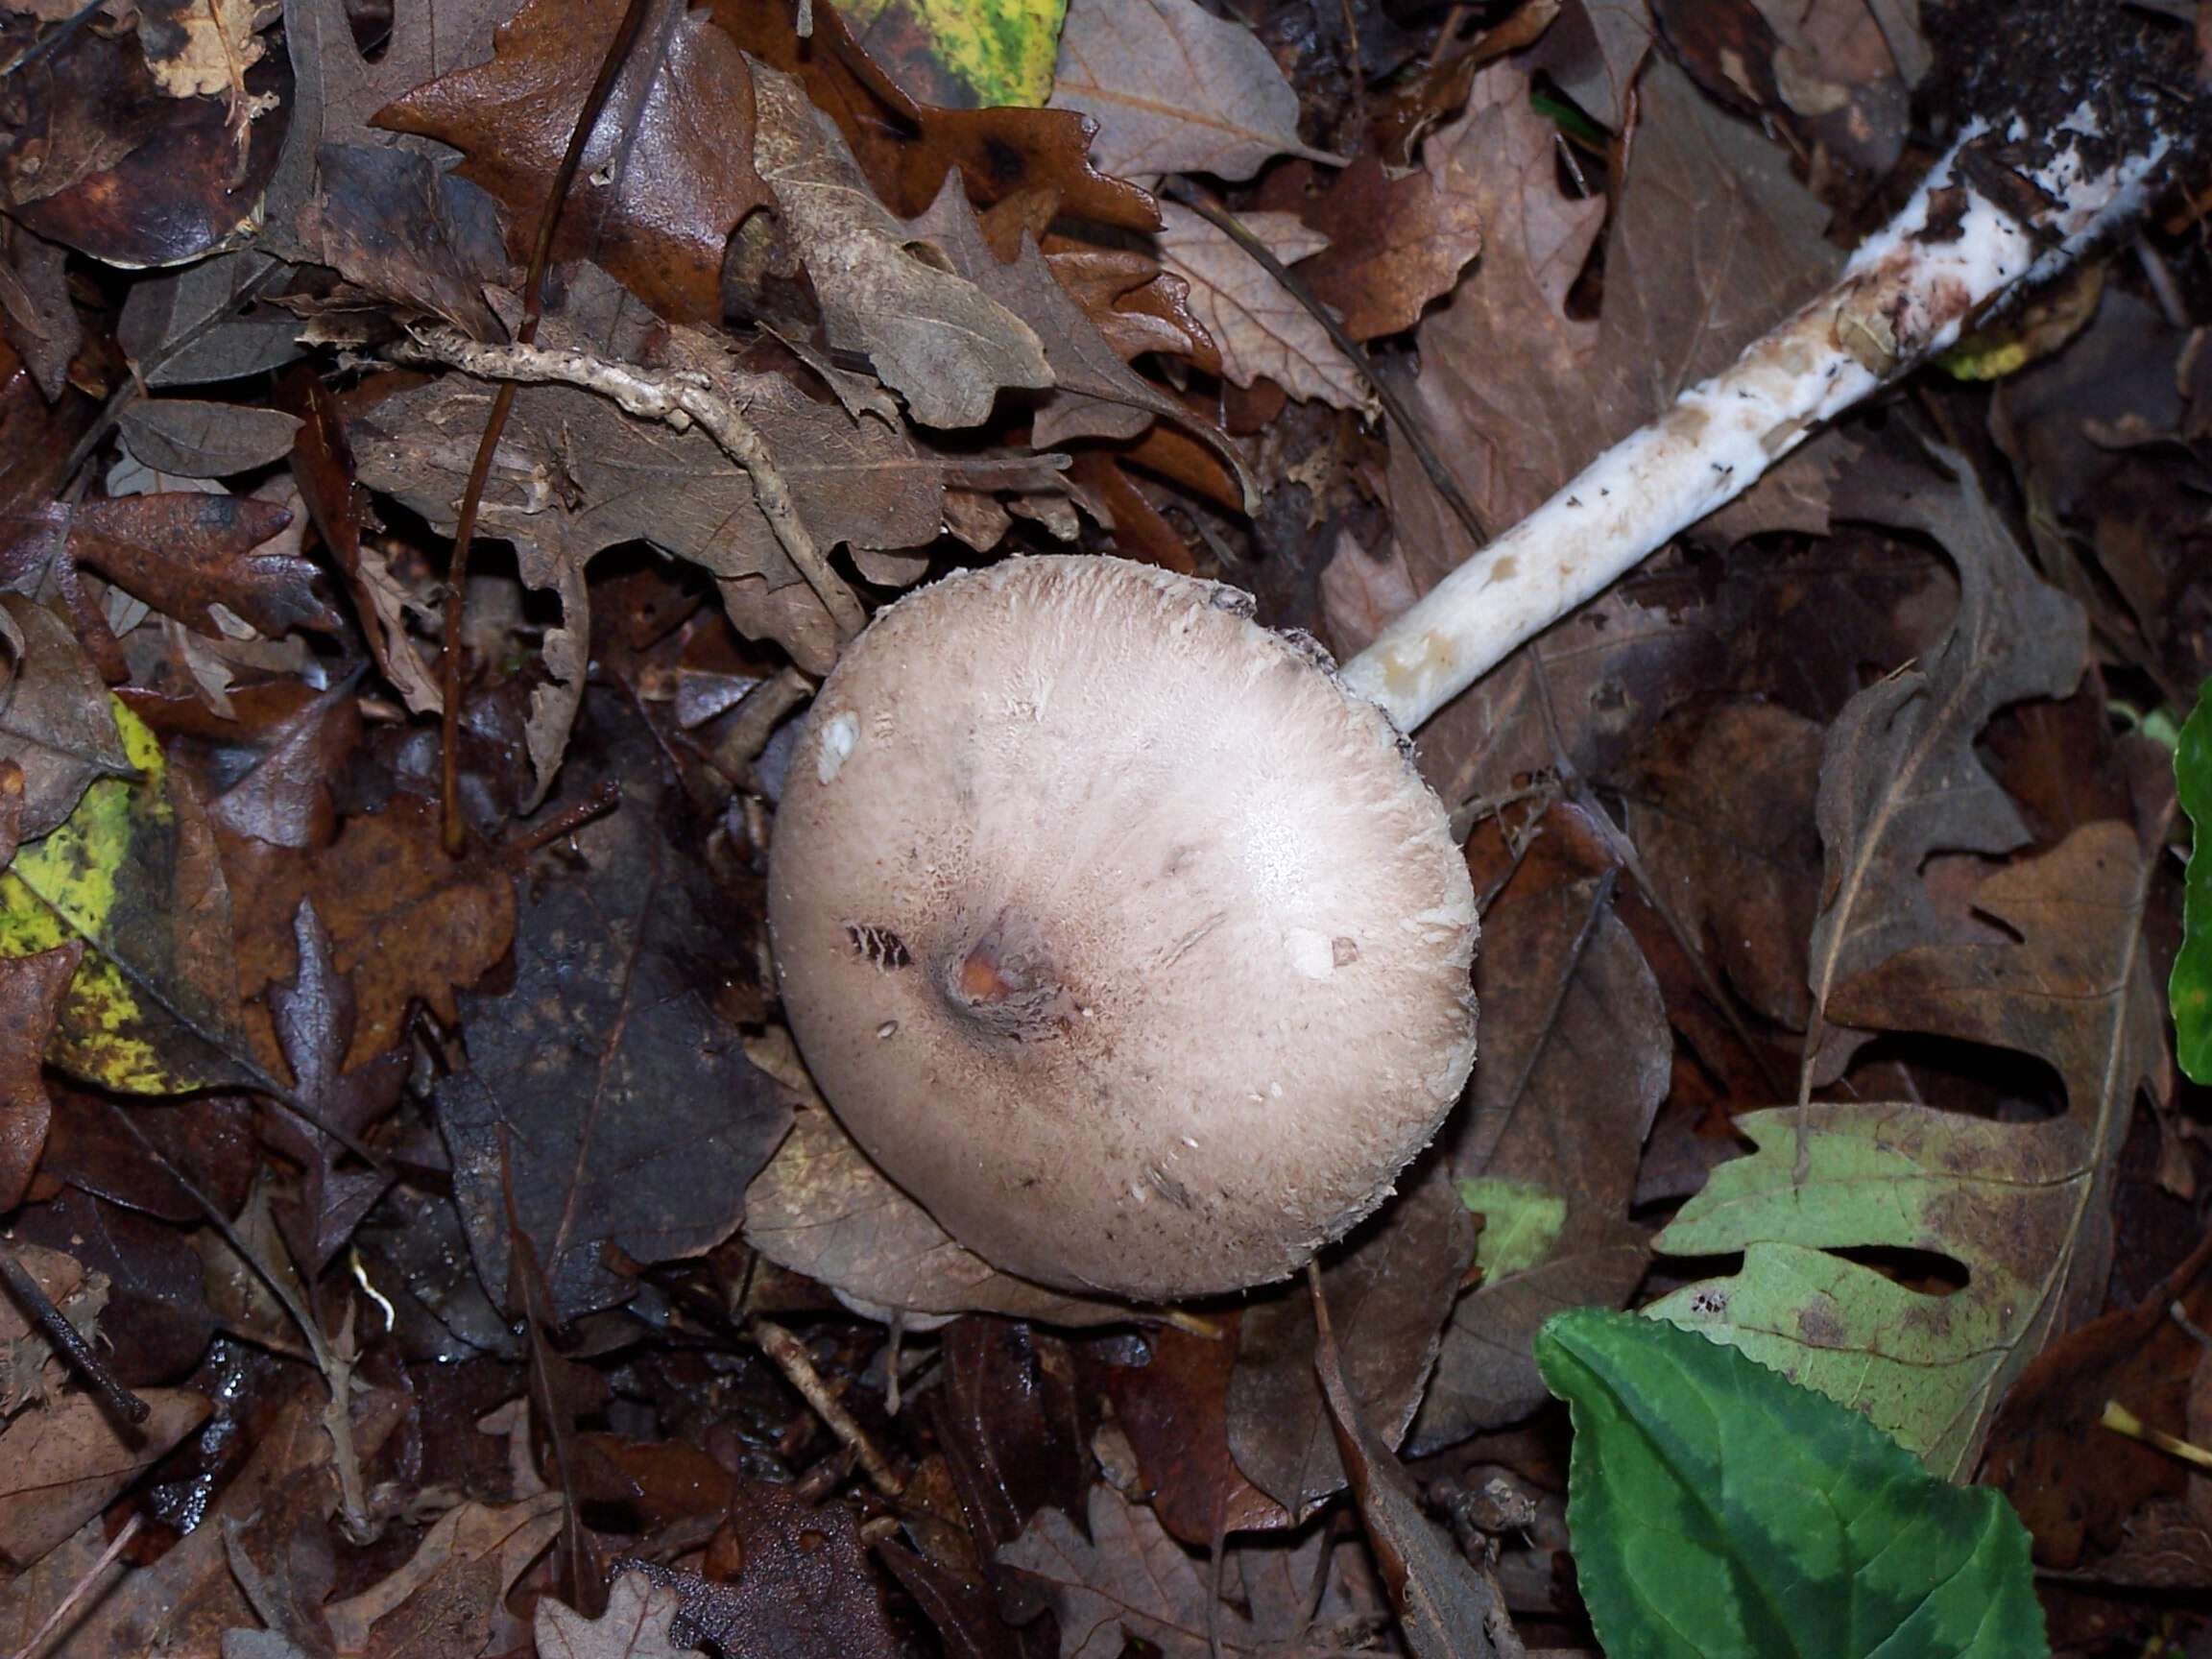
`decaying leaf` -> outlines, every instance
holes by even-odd
[[[1486,910],[1477,983],[1487,1037],[1471,1101],[1447,1132],[1446,1158],[1466,1204],[1485,1216],[1479,1255],[1483,1281],[1455,1308],[1412,1442],[1424,1451],[1523,1417],[1545,1397],[1531,1353],[1535,1333],[1548,1316],[1567,1306],[1625,1304],[1649,1262],[1647,1230],[1629,1220],[1643,1143],[1668,1089],[1671,1043],[1659,987],[1638,944],[1613,910],[1614,874],[1575,854],[1570,809],[1554,808],[1559,820]]]
[[[357,1067],[398,1043],[410,1002],[419,999],[447,1026],[459,1020],[454,990],[472,984],[506,954],[517,920],[513,876],[494,861],[446,858],[441,850],[436,807],[420,797],[401,795],[377,813],[348,819],[331,847],[315,851],[256,844],[226,851],[239,898],[238,993],[252,998],[273,980],[290,977],[297,958],[293,918],[308,899],[330,936],[335,968],[351,985],[360,1011],[345,1066]]]
[[[834,124],[808,102],[800,82],[757,62],[752,65],[757,113],[756,161],[816,287],[831,345],[866,353],[880,378],[903,397],[915,421],[936,427],[966,427],[983,422],[1001,388],[1043,389],[1054,381],[1040,342],[1025,323],[967,281],[912,250],[918,233],[894,218],[872,194]]]
[[[20,769],[17,838],[35,842],[67,819],[96,778],[126,778],[132,772],[105,685],[65,623],[55,612],[15,594],[0,595],[0,646],[8,655],[10,675],[0,688],[0,755]]]
[[[1164,264],[1190,283],[1190,305],[1220,349],[1224,374],[1241,386],[1266,376],[1294,397],[1318,399],[1345,409],[1370,408],[1374,397],[1359,372],[1336,347],[1310,312],[1223,231],[1190,209],[1172,203],[1164,205],[1160,244]],[[1260,211],[1238,215],[1242,224],[1285,264],[1318,252],[1326,240],[1291,213]]]
[[[639,1573],[630,1572],[617,1576],[610,1592],[606,1609],[600,1617],[590,1621],[550,1597],[540,1600],[534,1624],[539,1659],[677,1659],[698,1651],[694,1647],[677,1645],[669,1628],[683,1606],[677,1591],[652,1582]]]
[[[610,1247],[641,1263],[702,1254],[736,1229],[748,1184],[786,1133],[790,1111],[776,1085],[746,1059],[739,1031],[693,972],[724,949],[715,898],[701,870],[666,842],[656,815],[663,795],[657,749],[615,697],[600,699],[607,730],[592,733],[622,778],[623,805],[577,832],[575,863],[546,869],[516,932],[515,989],[507,996],[462,995],[470,1066],[438,1085],[439,1121],[454,1161],[454,1185],[482,1278],[495,1296],[507,1291],[512,1256],[510,1214],[533,1238],[558,1315],[565,1319],[627,1299],[635,1286],[607,1265]]]
[[[1809,1077],[1824,1083],[1838,1074],[1863,1037],[1836,1022],[1828,1007],[1837,988],[1910,947],[1933,944],[1952,934],[1933,904],[1921,869],[1936,852],[2003,854],[2030,839],[2022,815],[1974,751],[1979,734],[1996,709],[2028,697],[2065,697],[2081,677],[2086,621],[2078,603],[2037,579],[2001,519],[1956,457],[1945,458],[1962,469],[1956,484],[1907,467],[1863,465],[1851,475],[1867,516],[1933,535],[1959,568],[1961,594],[1950,635],[1924,663],[1905,667],[1855,697],[1830,729],[1824,746],[1816,814],[1826,855],[1822,908],[1810,940],[1810,983],[1814,1019],[1804,1066]]]
[[[1440,1330],[1476,1251],[1476,1227],[1440,1164],[1434,1161],[1323,1267],[1322,1278],[1347,1352],[1348,1386],[1379,1440],[1394,1447],[1412,1424],[1438,1350]],[[1229,1382],[1226,1427],[1238,1468],[1258,1487],[1302,1521],[1345,1485],[1346,1474],[1314,1368],[1316,1326],[1303,1281],[1254,1297],[1238,1321],[1237,1363]]]
[[[720,274],[729,234],[741,218],[772,199],[753,166],[753,94],[749,74],[735,44],[702,12],[664,3],[645,22],[587,145],[553,252],[556,259],[590,258],[672,321],[709,325],[721,320]],[[521,257],[599,63],[580,43],[611,38],[622,10],[615,0],[532,0],[500,27],[493,60],[417,86],[376,113],[377,125],[446,142],[469,157],[459,171],[505,205]]]
[[[1676,1255],[1744,1254],[1739,1273],[1676,1290],[1653,1306],[1658,1314],[1738,1346],[1787,1376],[1861,1408],[1947,1479],[1971,1470],[2004,1389],[2043,1344],[2102,1304],[2110,1259],[2112,1166],[2139,1090],[2166,1088],[2168,1059],[2142,923],[2150,869],[2131,827],[2107,820],[2081,828],[2053,852],[1998,870],[1974,890],[1973,905],[2008,931],[1907,948],[1851,982],[1835,998],[1839,1016],[1883,1028],[1928,1032],[2035,1054],[2052,1065],[2064,1083],[2070,1110],[2047,1121],[2008,1124],[1902,1102],[1863,1101],[1766,1110],[1735,1119],[1758,1150],[1720,1166],[1656,1242]],[[1949,1294],[1913,1289],[1836,1251],[1874,1245],[1923,1251],[1960,1264],[1967,1283]]]
[[[1108,173],[1147,179],[1173,172],[1206,172],[1231,180],[1248,178],[1275,155],[1301,155],[1331,163],[1341,159],[1303,144],[1297,135],[1298,98],[1262,42],[1242,24],[1218,18],[1190,0],[1069,0],[1050,106],[1087,113],[1099,123],[1092,154]]]
[[[19,957],[0,957],[0,1030],[7,1038],[0,1046],[0,1210],[12,1209],[21,1202],[46,1142],[52,1109],[41,1072],[41,1062],[63,995],[83,957],[84,945],[80,940],[52,950]]]
[[[219,603],[266,636],[279,637],[299,627],[334,632],[343,626],[337,613],[315,591],[316,565],[276,540],[292,521],[288,510],[264,501],[217,492],[176,490],[84,504],[66,517],[69,555],[80,564],[101,572],[156,610],[205,634],[221,634],[207,608]]]
[[[118,1425],[96,1396],[72,1388],[18,1413],[0,1433],[0,1556],[18,1568],[36,1561],[65,1539],[207,1417],[210,1401],[197,1390],[151,1389],[142,1394],[153,1414],[136,1428]]]
[[[25,956],[81,941],[89,948],[62,1003],[47,1053],[52,1062],[109,1090],[161,1094],[249,1080],[254,1071],[237,1022],[229,897],[204,809],[185,778],[170,770],[157,741],[138,718],[118,704],[115,710],[123,750],[135,779],[105,778],[87,788],[72,816],[44,839],[22,850],[0,878],[0,955]]]
[[[1481,248],[1483,225],[1476,180],[1462,148],[1437,142],[1428,148],[1423,167],[1393,175],[1372,152],[1358,156],[1318,197],[1297,207],[1301,220],[1327,239],[1327,246],[1299,262],[1297,273],[1320,300],[1337,310],[1348,333],[1361,342],[1414,326],[1429,302],[1449,294]]]

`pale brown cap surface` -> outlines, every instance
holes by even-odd
[[[1458,1097],[1473,1061],[1474,894],[1444,816],[1377,709],[1344,691],[1307,647],[1257,626],[1237,590],[1114,559],[1061,557],[1013,561],[926,588],[881,614],[823,685],[792,761],[772,848],[770,913],[788,1022],[823,1092],[864,1149],[962,1242],[1001,1267],[1054,1286],[1163,1301],[1280,1279],[1374,1208]]]

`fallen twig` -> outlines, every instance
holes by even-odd
[[[493,381],[570,385],[607,397],[635,417],[664,421],[681,431],[696,423],[746,472],[753,486],[755,500],[782,549],[827,608],[842,637],[851,639],[868,620],[858,598],[831,567],[804,523],[786,482],[759,434],[735,404],[693,374],[655,372],[577,349],[479,343],[446,325],[418,326],[407,342],[396,344],[391,354],[401,360],[437,363]]]

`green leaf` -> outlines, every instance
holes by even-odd
[[[2002,867],[1975,889],[1972,905],[2003,929],[1900,951],[1832,998],[1830,1014],[1857,1027],[1922,1031],[2040,1057],[2066,1086],[2066,1116],[2017,1123],[1934,1110],[1911,1101],[1855,1100],[1745,1113],[1734,1120],[1756,1150],[1720,1166],[1655,1241],[1667,1254],[1743,1257],[1736,1274],[1683,1286],[1647,1311],[1743,1349],[1754,1358],[1866,1414],[1948,1479],[1973,1469],[1998,1402],[2021,1370],[2052,1338],[2101,1310],[2111,1264],[2111,1190],[2115,1158],[2141,1088],[2163,1097],[2167,1046],[2142,923],[2152,867],[2130,826],[2108,819],[2081,827],[2053,851]],[[1949,1293],[1902,1282],[1839,1251],[1890,1247],[1949,1259],[1964,1270],[1964,1285]]]
[[[87,1081],[123,1093],[168,1094],[258,1079],[236,1020],[237,991],[228,893],[204,809],[182,778],[171,774],[156,735],[118,699],[112,709],[124,754],[136,778],[102,778],[88,785],[71,815],[42,840],[22,849],[0,878],[0,956],[27,956],[82,940],[90,948],[63,998],[46,1054],[50,1062]]]
[[[2183,1071],[2196,1083],[2212,1082],[2212,836],[2205,828],[2212,823],[2212,681],[2207,682],[2179,734],[2175,762],[2179,801],[2194,829],[2195,838],[2186,872],[2183,939],[2169,979],[2169,1001],[2176,1032],[2177,1056]]]
[[[1536,1184],[1498,1178],[1461,1179],[1455,1184],[1465,1208],[1485,1217],[1476,1259],[1488,1281],[1529,1270],[1547,1259],[1561,1234],[1567,1212],[1566,1198]]]
[[[1548,1385],[1570,1405],[1574,1425],[1568,1518],[1580,1590],[1608,1659],[1764,1659],[1783,1653],[1813,1659],[2027,1659],[2049,1652],[2032,1579],[2028,1532],[1999,1492],[1946,1485],[1860,1415],[1789,1381],[1733,1350],[1657,1320],[1585,1309],[1555,1315],[1538,1334],[1536,1357]]]
[[[1067,0],[848,0],[838,8],[854,37],[902,88],[927,104],[962,108],[1043,105],[1050,95]]]

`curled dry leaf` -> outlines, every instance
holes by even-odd
[[[1299,99],[1264,45],[1243,24],[1216,17],[1190,0],[1069,0],[1050,107],[1082,111],[1099,123],[1092,147],[1096,164],[1111,174],[1146,179],[1168,173],[1202,172],[1232,180],[1247,179],[1277,155],[1296,155],[1333,163],[1342,158],[1304,145],[1297,134]]]
[[[1248,386],[1262,376],[1273,380],[1295,397],[1317,399],[1344,409],[1367,410],[1374,397],[1359,370],[1338,349],[1314,316],[1233,239],[1192,210],[1172,203],[1164,204],[1160,247],[1164,264],[1190,282],[1190,305],[1220,349],[1224,373],[1237,384]],[[1286,265],[1318,252],[1327,240],[1290,212],[1256,211],[1238,215],[1243,225]]]
[[[987,419],[999,390],[1007,388],[1044,389],[1054,382],[1041,344],[1026,324],[970,282],[913,252],[918,232],[901,223],[876,199],[833,123],[810,104],[800,82],[755,61],[752,65],[757,118],[755,159],[814,285],[831,346],[867,353],[882,381],[902,395],[915,421],[935,427],[973,427]]]

